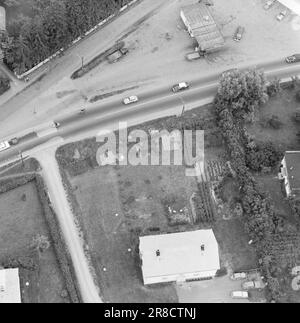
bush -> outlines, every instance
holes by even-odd
[[[10,89],[10,80],[4,76],[2,75],[0,75],[0,95],[1,95],[6,92],[6,91]]]

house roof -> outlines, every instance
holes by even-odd
[[[6,11],[4,7],[0,6],[0,30],[6,30]]]
[[[0,270],[0,303],[21,303],[20,283],[19,282],[19,272],[18,268],[14,269],[6,269]]]
[[[142,261],[142,266],[143,276],[148,278],[152,277],[174,275],[178,275],[186,273],[203,272],[203,271],[218,270],[220,267],[218,245],[213,232],[210,228],[209,230],[203,230],[147,236],[140,237],[140,253]],[[205,250],[200,250],[202,245]]]
[[[300,15],[300,0],[277,0],[292,11],[298,15]]]
[[[293,195],[294,194],[300,194],[300,151],[287,151],[285,155],[286,164],[287,168],[288,178]]]
[[[199,45],[201,50],[213,50],[224,46],[225,42],[223,37],[209,9],[205,4],[201,3],[197,3],[189,5],[182,8],[181,10],[187,21],[191,29],[193,34]]]

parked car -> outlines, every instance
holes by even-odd
[[[245,29],[244,27],[240,26],[238,26],[233,37],[233,40],[238,42],[239,41],[242,39]]]
[[[276,17],[276,18],[278,21],[282,21],[286,16],[288,14],[288,10],[284,10],[280,12]]]
[[[123,102],[125,105],[130,104],[136,102],[138,102],[138,97],[136,96],[132,96],[125,98],[123,101]]]
[[[229,277],[233,280],[241,280],[246,278],[247,276],[248,275],[244,272],[240,272],[238,273],[234,273]]]
[[[252,281],[246,281],[242,283],[242,287],[244,290],[255,289],[260,289],[260,290],[264,288],[265,287],[265,283],[264,285],[263,281],[259,280],[258,281],[254,280]]]
[[[234,292],[230,292],[232,293],[230,294],[232,298],[247,299],[249,298],[249,295],[247,291],[232,291]]]
[[[274,4],[275,4],[276,0],[269,0],[265,3],[264,8],[266,10],[270,9]]]
[[[186,56],[185,56],[188,61],[190,61],[198,59],[204,56],[202,54],[201,55],[199,51],[197,51],[190,53],[186,54]]]
[[[300,54],[296,54],[286,57],[286,62],[289,63],[293,63],[300,62]]]
[[[2,141],[4,142],[0,142],[0,151],[3,151],[11,147],[10,146],[10,145],[8,141]]]
[[[180,91],[185,90],[189,88],[189,84],[185,82],[180,82],[182,83],[179,83],[175,85],[172,87],[172,91],[175,93]]]

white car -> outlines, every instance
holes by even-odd
[[[175,85],[172,87],[172,91],[175,93],[180,91],[185,90],[189,88],[189,84],[186,82],[182,82],[180,83],[179,83]]]
[[[125,105],[130,104],[136,102],[138,102],[138,97],[136,96],[132,96],[125,98],[123,101],[123,102]]]
[[[238,273],[234,273],[229,277],[233,280],[241,280],[246,278],[247,276],[248,275],[244,272],[240,272]]]
[[[288,10],[284,10],[280,12],[276,17],[276,18],[278,21],[282,21],[286,16],[288,14]]]
[[[11,147],[10,146],[10,145],[8,141],[3,141],[5,142],[0,142],[0,151],[3,151]]]
[[[234,292],[230,292],[232,293],[230,294],[232,298],[247,299],[249,298],[249,295],[247,291],[232,291]]]

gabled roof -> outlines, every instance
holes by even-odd
[[[190,5],[184,6],[181,10],[187,20],[189,25],[192,30],[193,35],[197,41],[199,45],[201,50],[208,50],[206,51],[217,49],[224,46],[225,42],[223,37],[209,9],[205,4],[201,3],[196,3]]]
[[[20,283],[19,282],[19,272],[18,268],[14,269],[6,269],[0,270],[0,303],[21,303]]]
[[[300,194],[300,151],[287,151],[285,155],[286,164],[287,168],[288,178],[292,192],[292,194]]]
[[[186,273],[190,273],[216,270],[220,269],[218,245],[213,232],[210,228],[209,230],[203,230],[147,236],[140,237],[140,253],[142,260],[142,265],[143,277],[153,277],[173,275],[180,275]]]

